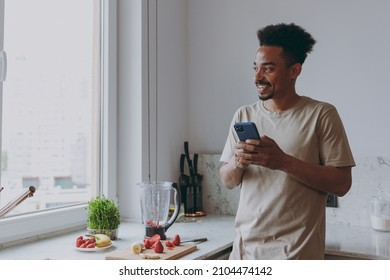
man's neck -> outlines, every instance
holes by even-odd
[[[301,98],[302,97],[295,93],[287,97],[284,97],[280,99],[275,98],[267,100],[263,102],[265,109],[271,112],[280,112],[285,111],[293,107]]]

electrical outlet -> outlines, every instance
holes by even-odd
[[[333,194],[328,194],[327,199],[326,207],[337,207],[337,196]]]

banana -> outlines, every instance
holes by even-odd
[[[86,236],[90,237],[94,237],[96,239],[95,246],[96,247],[100,248],[108,246],[112,244],[112,242],[110,238],[107,235],[103,234],[87,234]]]
[[[142,249],[142,244],[135,242],[137,243],[133,243],[131,247],[132,247],[132,250],[134,254],[138,254],[141,253]]]
[[[140,256],[144,259],[160,259],[160,256],[157,254],[147,254],[141,253]]]

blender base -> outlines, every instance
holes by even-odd
[[[185,213],[185,216],[188,217],[197,217],[204,216],[207,214],[203,211],[197,211],[193,213]]]
[[[166,238],[165,232],[165,228],[163,227],[148,227],[148,225],[145,229],[145,238],[149,238],[156,234],[159,234],[161,239],[161,240],[165,240]]]

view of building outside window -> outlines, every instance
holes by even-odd
[[[0,207],[33,186],[37,189],[34,196],[26,200],[8,214],[16,214],[45,209],[88,201],[96,191],[98,184],[99,119],[100,83],[100,17],[98,0],[13,0],[5,2],[4,37],[4,50],[7,54],[8,67],[6,80],[3,84],[2,129],[1,184],[4,188],[0,195]]]

